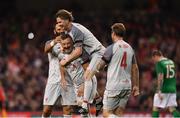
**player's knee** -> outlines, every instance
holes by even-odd
[[[118,107],[114,112],[114,114],[118,116],[118,117],[122,117],[122,116],[124,112],[124,108],[120,107]]]
[[[169,112],[173,113],[172,112],[175,110],[177,109],[174,107],[170,107],[168,108]]]
[[[104,118],[108,118],[110,115],[111,114],[113,113],[108,110],[103,109],[103,116]]]
[[[155,107],[153,107],[153,111],[159,111],[159,108]]]
[[[109,116],[109,113],[103,111],[103,117],[106,118]]]
[[[67,115],[71,115],[72,111],[72,107],[67,105],[68,106],[63,106],[63,114]]]
[[[52,107],[45,106],[47,107],[44,107],[42,116],[45,117],[49,117],[50,116],[52,111]]]

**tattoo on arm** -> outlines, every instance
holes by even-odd
[[[76,59],[81,56],[82,52],[82,47],[76,47],[71,53],[68,57],[68,62],[70,62]]]
[[[103,70],[106,64],[107,63],[103,60],[101,60],[98,65],[97,64],[96,71],[99,72],[101,70]]]
[[[136,64],[132,64],[132,71],[131,69],[132,80],[133,86],[135,86],[139,87],[139,72],[138,65]]]

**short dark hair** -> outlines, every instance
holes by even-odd
[[[123,37],[125,34],[126,30],[125,26],[121,23],[116,23],[111,26],[112,32],[113,32],[118,36]]]
[[[159,50],[153,50],[152,52],[152,56],[163,56],[161,51]]]
[[[72,38],[69,34],[65,32],[61,32],[59,36],[60,36],[62,40],[64,40],[68,38],[70,38],[72,41]]]
[[[64,20],[66,20],[73,21],[74,19],[71,12],[68,11],[64,9],[60,9],[56,14],[55,17],[58,18],[59,17],[63,19]]]

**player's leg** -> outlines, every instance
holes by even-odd
[[[89,81],[85,80],[84,89],[84,93],[82,105],[81,104],[82,108],[78,111],[84,116],[82,117],[88,117],[89,107],[90,107],[89,104],[93,102],[93,98],[94,99],[96,94],[97,82],[95,77],[91,78],[93,79],[89,79]]]
[[[122,117],[123,114],[128,100],[130,96],[131,92],[131,90],[129,89],[124,89],[126,90],[121,90],[118,96],[116,101],[118,101],[118,106],[113,112],[116,116],[121,117]]]
[[[63,105],[63,115],[71,115],[71,110],[72,110],[70,105]]]
[[[88,78],[88,76],[91,70],[87,68],[84,75],[85,82],[84,85],[84,91],[83,102],[82,107],[87,110],[88,108],[88,103],[90,103],[90,100],[93,88],[94,83],[93,82],[91,78]]]
[[[99,94],[97,90],[96,92],[96,96],[93,102],[95,104],[96,108],[96,116],[98,116],[103,106],[103,101],[102,103],[103,99]]]
[[[180,117],[180,115],[179,111],[176,111],[178,110],[174,107],[177,107],[176,94],[177,93],[172,93],[170,94],[169,95],[169,99],[167,104],[170,114],[171,112],[173,116],[176,117]]]
[[[84,87],[84,83],[82,84],[77,88],[76,93],[77,105],[80,106],[81,106],[83,101]]]
[[[157,93],[154,95],[153,103],[152,116],[153,117],[159,117],[159,110],[160,106],[161,108],[166,107],[164,106],[165,102],[162,102],[166,100],[164,100],[162,101],[159,97]]]
[[[63,115],[66,117],[71,117],[71,116],[74,112],[75,111],[73,106],[77,105],[76,94],[75,93],[75,89],[73,85],[67,85],[66,89],[65,91],[62,87],[61,89],[62,101],[61,102],[63,106]]]
[[[113,115],[113,111],[112,110],[104,109],[103,110],[103,117],[106,118],[114,116],[113,117],[116,115]]]
[[[109,91],[105,90],[103,100],[103,117],[116,117],[116,114],[114,114],[116,109],[118,108],[119,100],[120,99],[118,95],[119,95],[118,92],[114,91]]]
[[[154,106],[153,105],[152,116],[153,117],[157,117],[155,118],[159,117],[159,108],[158,108]]]
[[[42,117],[49,117],[51,114],[53,106],[59,97],[60,95],[60,84],[58,83],[56,84],[47,84],[45,90],[44,98],[43,103],[44,106],[43,110]]]
[[[122,117],[123,114],[125,109],[124,107],[118,107],[118,108],[114,110],[113,114],[117,115],[118,117]]]
[[[100,61],[102,56],[98,55],[99,54],[94,54],[92,57],[91,61],[85,72],[84,76],[85,80],[84,96],[84,101],[82,105],[83,109],[84,107],[86,110],[88,105],[86,104],[90,103],[93,89],[94,85],[95,87],[97,83],[96,81],[98,80],[92,80],[97,78],[95,76],[91,77],[92,74],[91,73],[96,70],[96,67],[99,62]]]
[[[180,117],[180,112],[178,111],[177,110],[175,107],[169,107],[169,112],[172,113],[173,117]]]
[[[53,106],[49,105],[44,105],[43,110],[42,117],[49,117],[51,115]]]
[[[89,103],[92,103],[92,100],[94,105],[95,103],[96,109],[96,116],[98,116],[98,115],[101,110],[103,105],[102,100],[102,98],[97,91],[97,81],[94,87],[92,87],[93,91],[92,89],[92,95],[89,100]],[[83,82],[75,81],[76,94],[77,98],[77,102],[79,106],[81,106],[83,102],[84,88],[84,82],[83,84],[84,80]],[[91,79],[94,81],[98,80],[95,78],[95,76]],[[76,86],[77,85],[79,86]]]
[[[95,103],[97,98],[97,101],[99,101],[100,97],[102,102],[102,98],[98,92],[97,90],[96,92]],[[89,65],[89,62],[85,62],[87,63],[83,63],[83,65],[82,65],[84,70],[86,70]],[[96,77],[95,75],[94,78],[96,78]],[[100,55],[99,59],[101,57]],[[83,90],[84,92],[84,87]],[[96,80],[97,80],[98,79],[96,79]],[[84,94],[84,93],[83,92],[83,94]]]

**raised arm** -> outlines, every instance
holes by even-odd
[[[44,52],[46,53],[50,52],[53,46],[55,45],[54,40],[50,41],[48,41],[45,43]]]
[[[45,54],[46,53],[50,52],[52,48],[56,43],[60,43],[60,37],[58,36],[54,39],[46,42],[44,49]]]

